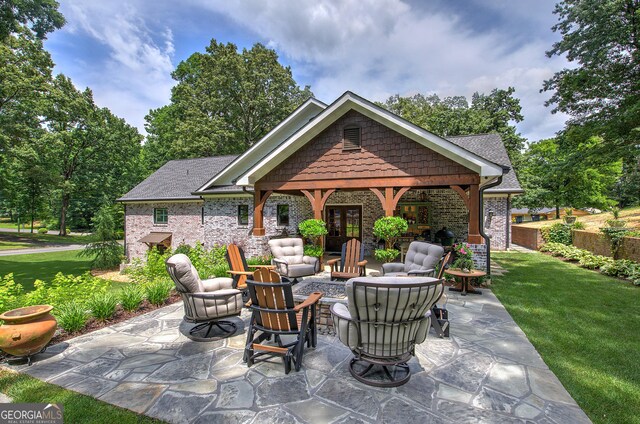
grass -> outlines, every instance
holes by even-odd
[[[67,251],[43,253],[5,256],[0,256],[0,275],[5,275],[13,272],[15,281],[23,285],[25,291],[29,291],[33,289],[33,282],[37,279],[49,281],[59,272],[66,274],[71,274],[78,275],[90,270],[91,259],[77,256],[80,250],[75,250],[71,251]]]
[[[28,248],[32,246],[30,243],[21,242],[5,241],[0,241],[0,251],[4,250],[8,250],[21,249]]]
[[[162,422],[106,403],[85,395],[80,394],[36,379],[24,374],[19,374],[0,368],[0,391],[8,395],[16,403],[56,403],[64,405],[64,421],[70,423],[116,423],[120,424],[137,423],[158,423]]]
[[[492,289],[541,355],[545,362],[594,423],[640,423],[640,288],[629,283],[599,274],[539,253],[495,253],[491,257],[509,272],[502,276],[493,278]]]
[[[17,239],[17,241],[26,243],[43,244],[86,244],[88,241],[90,236],[86,235],[70,235],[62,236],[50,234],[39,234],[35,232],[32,234],[26,230],[20,233],[10,232],[3,232],[0,228],[0,241],[12,240]]]
[[[605,226],[606,220],[613,219],[612,213],[608,212],[578,217],[577,221],[584,223],[586,230],[597,232],[599,228]],[[627,208],[620,211],[620,218],[628,221],[627,227],[631,228],[640,229],[640,206]],[[533,222],[527,222],[522,224],[518,224],[526,227],[539,228],[553,224],[557,222],[563,222],[563,219],[558,220],[554,219],[552,220],[548,220]]]

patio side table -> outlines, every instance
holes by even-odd
[[[486,272],[478,270],[473,270],[469,272],[465,272],[460,269],[448,269],[444,271],[447,274],[455,277],[459,277],[462,281],[462,286],[460,289],[456,288],[449,288],[450,291],[457,291],[461,292],[461,295],[465,296],[469,293],[474,294],[482,294],[482,292],[469,287],[470,280],[485,276],[486,276]]]

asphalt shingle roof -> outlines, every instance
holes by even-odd
[[[201,197],[190,194],[206,183],[213,176],[220,172],[238,156],[235,155],[222,156],[192,159],[174,160],[168,162],[118,200],[121,201],[154,200],[198,199]]]
[[[447,137],[446,139],[459,146],[491,162],[512,168],[512,165],[505,147],[499,134],[479,134],[477,135]],[[502,183],[498,186],[486,190],[485,193],[498,192],[521,192],[522,190],[514,170],[510,169],[507,173],[504,174]]]

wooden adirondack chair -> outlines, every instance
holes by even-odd
[[[431,321],[431,325],[440,338],[449,337],[450,327],[448,317],[448,312],[445,306],[439,307],[434,303],[431,309],[432,318]],[[441,259],[436,278],[438,279],[442,279],[446,268],[449,263],[452,254],[450,251]],[[444,297],[446,300],[446,294],[444,292],[438,301]]]
[[[367,260],[364,260],[364,245],[358,240],[354,238],[343,244],[341,258],[330,259],[327,263],[331,268],[331,279],[348,279],[366,275],[366,268]]]
[[[253,276],[255,270],[249,270],[249,268],[261,268],[274,269],[274,265],[247,265],[247,264],[243,250],[235,244],[228,244],[225,256],[230,268],[227,272],[232,275],[237,289],[245,291],[247,288],[246,281],[249,276]]]
[[[305,301],[298,305],[294,304],[291,282],[282,282],[279,275],[273,270],[262,268],[254,272],[252,279],[246,279],[250,297],[252,314],[249,325],[244,355],[244,359],[249,367],[261,356],[282,356],[284,362],[286,375],[290,372],[292,361],[297,372],[301,368],[305,341],[308,347],[315,347],[317,342],[316,317],[316,304],[324,294],[320,292],[313,292]],[[284,344],[281,338],[284,334],[296,336],[294,341]],[[263,343],[273,338],[273,342],[269,344]],[[259,335],[255,336],[257,331],[261,331]]]

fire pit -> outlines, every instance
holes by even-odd
[[[331,306],[335,303],[340,303],[347,304],[347,299],[345,291],[345,282],[313,279],[307,279],[295,285],[293,288],[294,301],[297,303],[304,301],[312,292],[317,291],[323,292],[324,296],[320,299],[316,313],[316,322],[318,330],[321,334],[327,334],[334,335],[335,331],[333,327],[333,322],[330,311]]]

